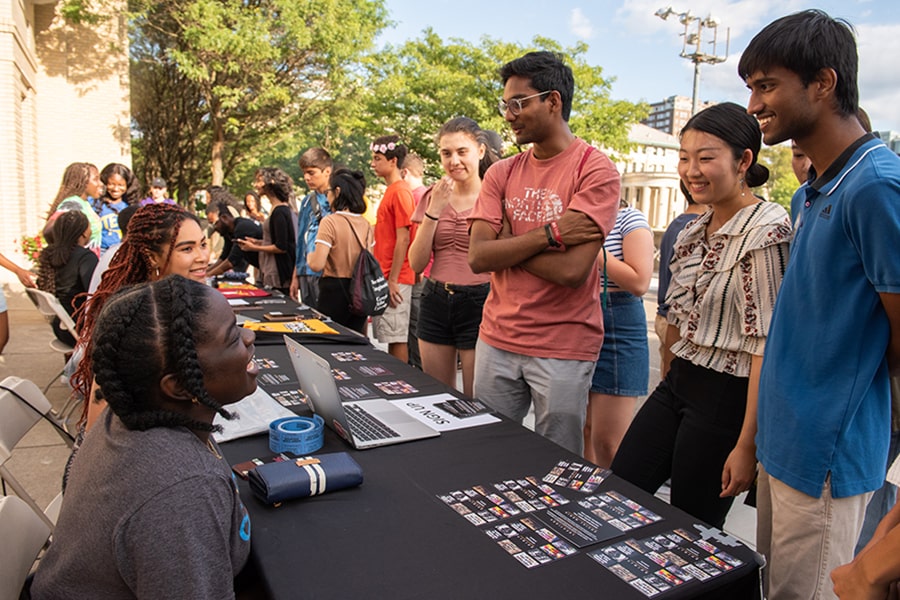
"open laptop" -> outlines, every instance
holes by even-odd
[[[439,432],[419,421],[384,399],[362,400],[342,403],[330,365],[327,361],[288,336],[284,336],[289,355],[302,389],[308,396],[313,412],[321,416],[327,425],[355,448],[360,450],[438,436]]]

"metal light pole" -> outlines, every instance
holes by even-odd
[[[717,50],[719,21],[711,16],[701,18],[693,15],[688,11],[680,13],[675,12],[671,7],[658,9],[655,14],[662,19],[666,20],[673,15],[677,16],[680,23],[684,25],[684,32],[680,34],[683,38],[683,48],[679,56],[690,60],[694,65],[692,105],[692,115],[697,113],[699,98],[700,63],[716,64],[727,60],[730,38],[730,28],[726,28],[726,47],[724,56],[717,56]],[[703,53],[704,32],[707,38],[705,43],[712,46],[712,53]]]

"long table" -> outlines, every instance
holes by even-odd
[[[357,452],[326,428],[324,452],[348,451],[364,470],[363,486],[304,500],[289,501],[276,508],[265,505],[252,495],[246,482],[240,482],[241,497],[250,512],[252,525],[252,559],[273,599],[383,598],[412,599],[591,597],[622,599],[647,597],[587,555],[594,547],[528,570],[476,526],[469,523],[438,497],[452,491],[532,476],[539,480],[561,460],[582,461],[579,457],[519,425],[503,419],[498,423],[443,433],[442,437]],[[689,581],[655,597],[667,598],[759,598],[759,558],[752,550],[707,527],[690,516],[613,475],[602,482],[597,493],[614,490],[662,516],[662,520],[621,535],[608,543],[633,538],[640,539],[681,528],[698,533],[742,562],[741,566],[706,581]],[[319,343],[309,346],[325,358],[342,351],[361,352],[383,364],[389,364],[395,376],[413,383],[422,394],[450,391],[433,379],[369,346]],[[264,434],[222,444],[222,451],[232,464],[271,455]],[[285,347],[277,345],[258,346],[257,355],[289,365]],[[565,488],[557,491],[574,502],[585,495]],[[309,415],[305,407],[294,412]],[[347,364],[331,362],[333,367]]]

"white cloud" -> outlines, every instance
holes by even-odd
[[[570,19],[570,29],[573,34],[583,39],[590,39],[593,35],[593,27],[589,19],[584,13],[581,8],[575,8],[571,10]]]
[[[856,27],[860,65],[859,74],[860,104],[867,112],[876,130],[892,129],[900,132],[900,87],[897,76],[897,58],[900,54],[900,23],[886,25],[860,25]]]

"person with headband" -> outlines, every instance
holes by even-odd
[[[374,173],[388,185],[378,207],[375,229],[375,243],[374,254],[379,263],[389,287],[389,306],[383,314],[372,318],[373,333],[380,342],[387,344],[389,353],[404,362],[408,362],[408,333],[412,292],[415,276],[409,264],[407,253],[412,237],[410,217],[415,207],[412,191],[408,183],[402,179],[401,168],[409,149],[394,134],[376,138],[370,146],[372,157],[370,165]]]

